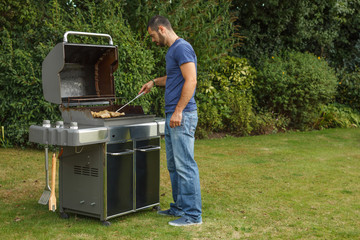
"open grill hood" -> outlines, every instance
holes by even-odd
[[[90,111],[100,111],[102,110],[115,111],[122,106],[114,105],[115,98],[114,73],[118,67],[118,50],[117,46],[113,46],[111,37],[107,34],[88,33],[80,32],[67,32],[64,36],[64,41],[56,45],[45,58],[42,64],[42,75],[43,93],[46,100],[52,103],[59,104],[62,117],[65,123],[76,122],[80,125],[95,126],[111,126],[150,122],[154,121],[154,115],[145,115],[141,106],[128,106],[123,109],[125,116],[115,117],[106,119],[94,118]],[[67,34],[110,37],[109,45],[78,44],[74,43],[67,43]]]
[[[118,66],[118,51],[117,46],[109,45],[100,45],[80,44],[61,42],[56,45],[46,57],[42,64],[42,77],[43,93],[46,100],[52,103],[59,104],[63,104],[64,106],[100,104],[104,104],[115,99],[114,79],[113,74],[116,70]]]

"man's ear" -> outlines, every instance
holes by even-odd
[[[165,32],[165,27],[161,25],[158,27],[158,31],[162,34],[166,33]]]

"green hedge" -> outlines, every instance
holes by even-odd
[[[267,1],[241,0],[232,0],[232,9],[238,18],[235,23],[239,26],[238,33],[244,37],[244,44],[235,50],[240,55],[249,59],[254,66],[258,67],[264,59],[279,54],[284,51],[289,49],[303,52],[308,51],[322,57],[326,57],[332,67],[345,67],[353,72],[355,65],[360,66],[360,0],[348,0],[344,1],[332,0],[320,0],[312,1],[306,0],[284,1],[275,0]]]
[[[290,127],[301,129],[307,129],[317,115],[320,106],[329,102],[334,99],[335,92],[337,84],[337,79],[333,69],[329,67],[326,61],[308,53],[292,52],[287,52],[282,56],[275,56],[264,62],[261,70],[258,75],[255,86],[255,93],[258,103],[258,109],[264,109],[265,111],[278,113],[290,119]]]
[[[336,101],[339,103],[347,105],[352,108],[358,111],[360,111],[360,69],[357,69],[357,70],[351,73],[344,73],[340,78],[339,85],[338,83],[337,90]]]
[[[251,118],[253,114],[252,109],[252,102],[253,100],[252,89],[256,75],[256,70],[249,65],[246,59],[242,59],[228,56],[220,59],[218,68],[210,73],[206,80],[202,79],[198,84],[198,91],[196,96],[199,108],[199,121],[198,136],[205,136],[210,132],[224,131],[241,135],[247,135],[252,131],[251,122]]]

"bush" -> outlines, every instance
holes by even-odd
[[[352,108],[357,110],[360,111],[360,71],[358,68],[357,71],[350,73],[346,73],[342,76],[337,88],[336,102],[347,105]]]
[[[314,123],[314,128],[316,129],[337,128],[341,128],[360,127],[360,112],[356,111],[345,105],[335,103],[328,105],[324,105],[321,107],[320,114],[318,118]]]
[[[291,52],[287,52],[281,56],[277,56],[267,60],[263,64],[262,68],[258,75],[254,90],[258,105],[258,109],[262,109],[269,112],[280,114],[290,119],[290,127],[296,128],[302,130],[307,128],[312,122],[320,106],[329,102],[334,97],[337,81],[334,71],[329,67],[325,61],[309,53]]]
[[[255,69],[250,66],[246,59],[242,59],[228,56],[220,59],[218,68],[209,74],[207,78],[203,77],[204,80],[198,82],[198,88],[196,97],[199,109],[199,133],[218,131],[224,131],[243,135],[248,135],[251,131],[251,118],[253,114],[252,109],[252,103],[253,97],[252,92],[253,82],[256,75]]]
[[[253,127],[251,134],[253,135],[274,134],[280,132],[284,132],[287,130],[289,123],[289,119],[281,115],[277,114],[273,112],[260,112],[260,113],[253,115],[253,118],[251,123],[252,129]]]

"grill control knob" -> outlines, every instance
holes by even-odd
[[[51,126],[50,123],[50,120],[43,120],[43,125],[41,126],[48,128],[52,127]]]
[[[56,124],[56,128],[64,128],[64,122],[62,121],[57,121]]]
[[[71,122],[70,125],[70,129],[78,129],[78,123],[76,122]]]

